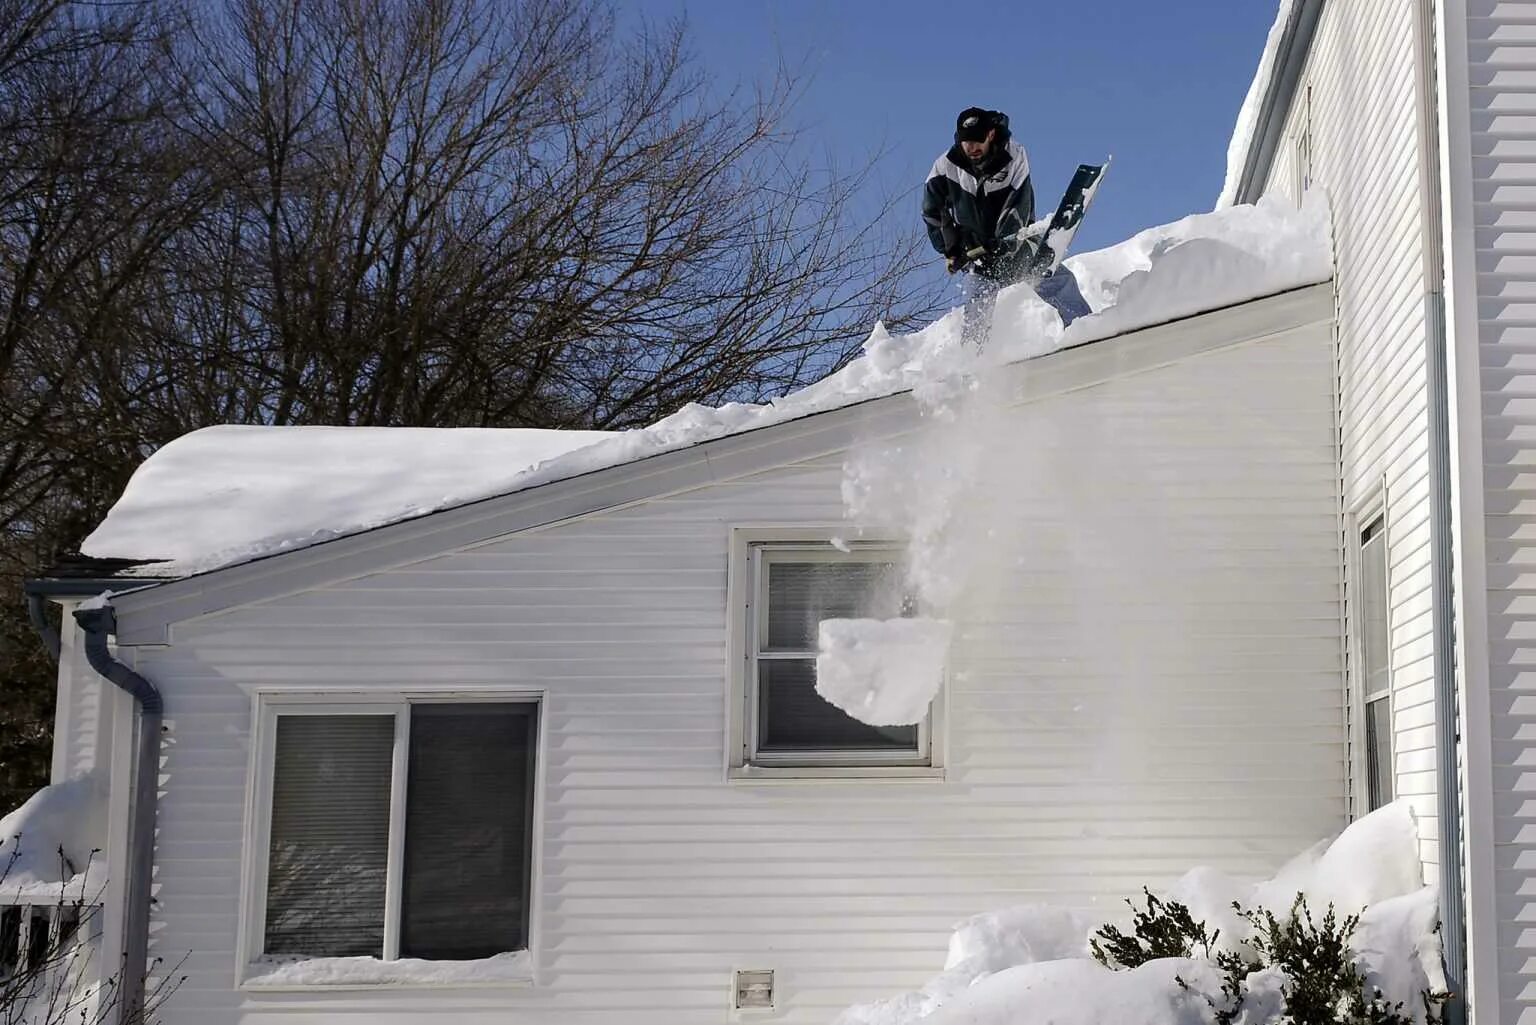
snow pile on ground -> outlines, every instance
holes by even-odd
[[[884,726],[911,725],[922,721],[943,680],[952,631],[950,622],[923,618],[884,619],[827,619],[819,622],[819,648],[816,666],[816,691],[827,701],[866,724]]]
[[[1227,157],[1227,168],[1223,188],[1215,207],[1219,210],[1231,207],[1235,201],[1239,183],[1257,128],[1257,121],[1264,94],[1274,73],[1280,42],[1295,5],[1295,0],[1280,0],[1278,13],[1269,33],[1254,76],[1239,112],[1229,146]]]
[[[94,776],[88,774],[40,789],[26,803],[0,820],[0,891],[9,897],[19,894],[46,900],[59,899],[63,884],[88,885],[88,878],[105,879],[101,853],[106,798]]]
[[[1220,975],[1213,961],[1204,957],[1154,960],[1132,971],[1112,971],[1089,956],[1088,939],[1105,922],[1098,916],[1071,909],[1031,905],[980,915],[960,925],[952,937],[946,969],[920,990],[845,1010],[834,1025],[1088,1025],[1211,1025],[1212,1010],[1199,993],[1220,994]],[[1421,990],[1443,990],[1435,888],[1423,886],[1413,815],[1405,802],[1397,802],[1357,821],[1331,843],[1321,844],[1297,857],[1272,879],[1255,885],[1241,883],[1212,868],[1195,869],[1182,877],[1166,896],[1189,906],[1195,918],[1220,931],[1218,950],[1238,949],[1248,934],[1247,926],[1230,909],[1231,900],[1284,914],[1298,892],[1305,894],[1317,922],[1332,900],[1340,917],[1364,912],[1351,942],[1370,984],[1422,1020]],[[1275,969],[1250,978],[1241,1023],[1252,1025],[1273,1021],[1284,1011],[1284,974]],[[1184,979],[1196,993],[1179,986],[1174,977]]]
[[[1316,196],[1300,212],[1280,199],[1189,218],[1141,233],[1123,244],[1065,261],[1093,313],[1064,326],[1057,312],[1025,285],[1002,290],[996,306],[991,343],[982,355],[962,343],[960,310],[915,333],[895,337],[876,324],[861,357],[821,382],[766,404],[690,405],[649,427],[620,433],[372,428],[216,427],[194,432],[162,448],[141,466],[106,519],[81,545],[86,556],[162,561],[137,570],[145,576],[187,576],[496,495],[505,494],[893,393],[940,390],[977,370],[1326,280],[1331,274],[1328,212]]]
[[[363,956],[347,957],[294,958],[264,957],[253,964],[253,973],[243,981],[245,986],[267,988],[304,987],[314,986],[487,984],[527,982],[531,977],[531,960],[526,950],[476,960],[460,961],[405,958],[389,961]]]

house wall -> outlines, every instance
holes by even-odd
[[[187,980],[162,1013],[167,1024],[422,1021],[516,1025],[707,1025],[726,1022],[732,969],[775,968],[785,1022],[825,1025],[844,1006],[918,986],[943,966],[948,931],[959,918],[996,907],[1044,899],[1112,912],[1119,899],[1201,863],[1259,877],[1345,821],[1338,530],[1330,338],[1320,324],[1032,403],[1008,414],[1018,445],[1019,556],[986,613],[963,623],[948,691],[947,767],[944,780],[743,783],[725,779],[727,541],[733,523],[824,523],[841,518],[841,452],[508,537],[438,557],[177,625],[171,646],[136,648],[135,663],[167,696],[153,953],[184,964]],[[301,687],[348,691],[489,684],[545,690],[541,843],[534,944],[538,983],[526,989],[256,993],[237,989],[235,961],[253,693],[262,688]]]
[[[1468,650],[1462,654],[1467,721],[1461,728],[1465,759],[1470,962],[1474,1022],[1515,1025],[1536,1019],[1536,964],[1531,955],[1536,836],[1530,825],[1536,708],[1531,701],[1532,638],[1536,636],[1536,579],[1530,574],[1536,525],[1529,468],[1536,460],[1536,391],[1531,374],[1536,359],[1536,191],[1536,144],[1536,2],[1443,2],[1446,181],[1450,251],[1454,408],[1459,509],[1470,513],[1457,529],[1468,593],[1461,596]]]
[[[1423,224],[1415,79],[1414,0],[1352,0],[1325,4],[1265,190],[1295,197],[1303,139],[1310,129],[1312,183],[1328,195],[1333,212],[1337,295],[1337,360],[1342,498],[1346,516],[1384,508],[1388,546],[1395,796],[1409,799],[1416,810],[1427,879],[1439,857],[1435,774],[1425,307]],[[1363,735],[1352,738],[1356,812],[1364,812]],[[1347,520],[1346,531],[1366,526]]]
[[[65,602],[60,628],[60,649],[50,782],[61,782],[96,770],[107,763],[113,743],[115,702],[110,692],[113,688],[91,668],[84,654],[82,636],[73,619],[72,612],[77,603]]]

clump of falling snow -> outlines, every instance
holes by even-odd
[[[816,690],[825,700],[866,724],[882,726],[912,725],[922,721],[944,676],[952,632],[950,622],[925,618],[883,619],[830,619],[820,621]]]

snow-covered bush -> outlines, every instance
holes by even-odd
[[[1112,924],[1101,927],[1089,941],[1096,961],[1113,970],[1129,970],[1161,958],[1213,957],[1221,973],[1219,994],[1210,993],[1176,975],[1174,980],[1183,989],[1197,994],[1209,1005],[1215,1025],[1255,1025],[1260,1022],[1282,1025],[1414,1025],[1414,1014],[1404,1012],[1404,1001],[1390,1001],[1368,979],[1350,942],[1361,920],[1357,913],[1340,918],[1330,903],[1320,924],[1314,920],[1304,893],[1297,893],[1288,913],[1279,916],[1267,908],[1245,908],[1235,901],[1232,908],[1251,930],[1236,947],[1215,951],[1220,932],[1195,919],[1187,906],[1144,890],[1145,909],[1128,900],[1134,915],[1130,934]],[[1420,992],[1427,1025],[1437,1025],[1442,1020],[1435,1012],[1445,993]]]
[[[1209,958],[1220,931],[1209,932],[1204,922],[1196,922],[1187,906],[1172,900],[1164,900],[1143,887],[1147,907],[1140,910],[1130,898],[1125,901],[1133,911],[1133,932],[1128,935],[1113,924],[1102,926],[1088,943],[1096,961],[1107,967],[1119,969],[1136,968],[1150,960],[1178,957],[1189,958],[1199,953]]]
[[[1423,996],[1443,990],[1436,887],[1424,885],[1416,819],[1407,802],[1395,802],[1350,825],[1343,833],[1303,851],[1266,881],[1241,881],[1211,866],[1195,868],[1106,927],[1104,912],[1042,903],[989,910],[957,925],[942,971],[915,990],[848,1007],[833,1025],[1194,1025],[1435,1025],[1438,1016]],[[1264,908],[1294,908],[1295,914],[1266,915]],[[1332,909],[1319,923],[1308,909]]]

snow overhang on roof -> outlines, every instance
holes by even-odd
[[[1277,16],[1268,36],[1256,73],[1240,110],[1228,150],[1226,178],[1215,208],[1219,210],[1238,204],[1250,203],[1259,199],[1282,136],[1285,123],[1323,7],[1323,0],[1281,0]]]
[[[1064,327],[1060,317],[1025,285],[1003,290],[997,302],[991,341],[983,356],[962,342],[960,310],[911,335],[893,336],[877,325],[858,360],[812,386],[762,405],[689,406],[645,429],[609,434],[597,432],[265,427],[215,427],[192,433],[162,448],[141,466],[108,516],[81,547],[87,557],[157,561],[133,567],[124,576],[187,577],[310,548],[325,542],[798,419],[919,388],[925,384],[1043,355],[1327,280],[1332,273],[1328,210],[1316,195],[1300,210],[1280,199],[1198,216],[1142,232],[1125,243],[1067,261],[1091,313]]]

